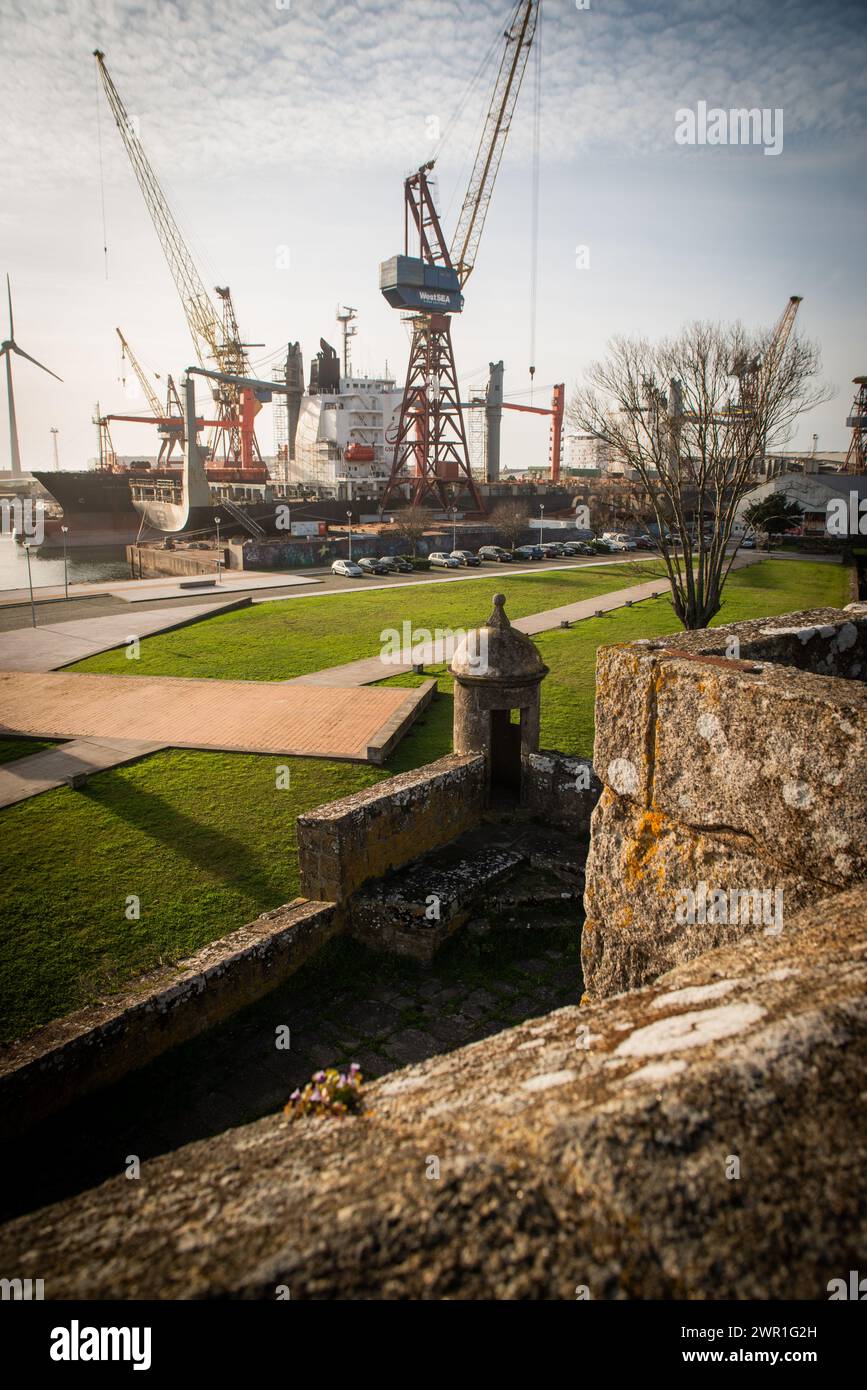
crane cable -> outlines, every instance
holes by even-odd
[[[98,163],[102,222],[105,277],[107,281],[109,277],[108,270],[107,237],[103,161],[101,130],[98,68],[94,70],[96,106],[98,154]]]
[[[532,146],[531,199],[531,245],[529,342],[530,348],[530,364],[529,369],[531,386],[530,397],[532,403],[535,372],[537,317],[539,199],[540,185],[540,148],[542,93],[542,8],[540,0],[537,13],[534,60],[534,94]]]

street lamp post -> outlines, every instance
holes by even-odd
[[[69,599],[68,586],[68,567],[67,544],[67,539],[68,527],[64,525],[61,529],[63,540],[64,577],[65,597]]]
[[[32,624],[34,628],[37,626],[36,612],[34,599],[32,578],[31,561],[30,555],[31,547],[31,543],[25,542],[24,547],[27,559],[29,590]]]
[[[220,583],[221,562],[220,551],[220,526],[221,518],[218,514],[214,519],[216,525],[217,537],[217,583]]]
[[[452,515],[453,529],[453,550],[456,550],[456,524],[457,508],[453,505],[450,509]]]
[[[543,538],[544,514],[544,504],[540,504],[540,545],[542,544]]]
[[[352,558],[352,539],[351,520],[352,514],[350,509],[346,512],[348,524],[348,559],[351,564]]]

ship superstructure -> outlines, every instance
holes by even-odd
[[[352,498],[359,489],[376,493],[384,486],[389,474],[396,422],[402,394],[391,376],[344,375],[334,349],[322,339],[319,353],[312,363],[309,391],[302,399],[294,443],[294,457],[287,461],[287,482],[339,498]],[[290,442],[277,438],[278,454]]]

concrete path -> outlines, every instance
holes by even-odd
[[[317,574],[291,572],[222,570],[218,586],[215,566],[213,574],[170,575],[139,579],[70,583],[68,587],[68,600],[91,598],[97,595],[108,595],[130,601],[145,599],[159,600],[168,597],[187,597],[192,587],[212,583],[218,594],[222,589],[232,593],[301,585],[317,585],[320,581]],[[34,598],[37,604],[67,600],[67,594],[62,584],[34,585]],[[0,589],[0,605],[29,605],[29,588]]]
[[[160,746],[380,762],[432,696],[434,683],[410,690],[393,687],[370,689],[312,689],[275,682],[236,681],[53,672],[1,672],[0,677],[0,735],[52,738],[127,739],[133,730],[138,740]]]
[[[70,784],[73,779],[115,767],[160,750],[164,745],[120,739],[76,739],[54,749],[49,749],[0,765],[0,809],[48,790]]]
[[[559,627],[563,621],[578,621],[593,617],[596,612],[605,612],[625,606],[627,602],[636,602],[666,593],[670,588],[667,578],[661,577],[652,581],[597,595],[591,598],[516,619],[511,622],[517,630],[532,635]],[[394,663],[375,656],[298,677],[286,683],[338,687],[362,686],[410,671],[413,663]],[[450,658],[450,651],[436,650],[433,642],[418,643],[416,661],[425,665],[434,665]],[[496,587],[501,588],[505,577],[499,576],[500,585],[490,576]]]
[[[141,638],[188,625],[215,615],[249,605],[249,597],[234,596],[221,603],[195,604],[170,609],[138,611],[30,627],[17,628],[0,633],[0,670],[42,672],[54,670],[125,643],[132,637]]]

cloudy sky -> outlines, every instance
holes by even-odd
[[[92,406],[135,413],[145,404],[120,384],[119,325],[150,372],[180,374],[194,356],[173,283],[96,77],[92,50],[99,45],[208,285],[230,284],[243,331],[266,375],[287,340],[301,339],[306,368],[321,336],[338,344],[337,301],[359,309],[354,367],[404,374],[406,331],[378,292],[378,262],[402,248],[402,179],[447,137],[438,164],[441,209],[452,231],[493,72],[471,82],[511,12],[510,0],[164,0],[82,0],[37,7],[28,0],[0,0],[0,79],[3,155],[0,165],[0,270],[11,272],[18,343],[64,378],[62,386],[18,358],[15,379],[24,465],[47,466],[51,456],[50,426],[58,426],[62,467],[82,466],[95,452]],[[802,295],[799,331],[819,341],[835,399],[803,421],[796,446],[845,449],[851,377],[867,372],[865,245],[867,30],[863,0],[666,0],[543,0],[539,269],[535,359],[537,404],[546,404],[551,382],[576,383],[613,333],[661,335],[696,317],[772,324],[793,292]],[[463,382],[482,382],[490,359],[505,360],[507,396],[529,387],[533,66],[531,58],[463,315],[454,332]],[[755,146],[677,144],[676,111],[699,104],[783,110],[783,150],[776,157]],[[504,461],[513,468],[547,458],[547,422],[513,415],[504,428]],[[120,452],[152,452],[150,430],[128,425],[114,430]],[[0,468],[9,468],[5,425],[0,432]],[[262,443],[271,450],[270,420],[264,420]]]

